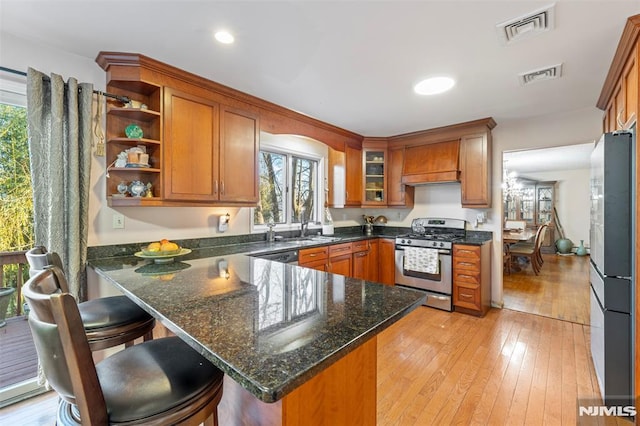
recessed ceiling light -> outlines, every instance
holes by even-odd
[[[232,34],[227,31],[221,30],[223,31],[220,31],[216,32],[214,36],[217,41],[224,44],[230,44],[234,42],[234,38]]]
[[[455,85],[455,81],[451,78],[447,77],[433,77],[424,80],[418,83],[414,86],[414,90],[417,94],[424,95],[432,95],[442,93],[451,89]]]

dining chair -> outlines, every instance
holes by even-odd
[[[510,252],[510,246],[508,243],[504,243],[503,246],[503,269],[509,276],[511,272],[511,264],[512,260]]]
[[[153,339],[153,330],[155,326],[155,319],[125,296],[112,296],[94,299],[79,303],[78,307],[91,350],[96,351],[123,344],[127,347],[132,345],[135,339],[142,337],[145,342]],[[62,261],[57,253],[47,251],[43,246],[38,246],[26,251],[26,257],[30,268],[29,273],[31,278],[41,272],[45,267],[53,265],[58,267],[59,273],[63,273]],[[62,293],[69,293],[66,279],[55,281],[63,286],[57,290]]]
[[[540,261],[541,257],[540,249],[543,241],[543,235],[548,225],[541,225],[538,229],[536,233],[533,245],[525,244],[515,244],[511,246],[509,250],[511,259],[520,257],[524,257],[528,258],[535,275],[538,275],[541,269],[542,265]]]
[[[545,236],[546,238],[546,233],[548,226],[547,224],[540,226],[536,232],[536,235],[533,241],[520,242],[516,243],[515,247],[521,247],[535,248],[536,243],[538,240],[538,233],[540,233],[540,248],[541,249],[537,250],[535,259],[539,265],[539,269],[541,268],[544,262],[542,255],[541,246],[544,242]]]
[[[63,273],[57,266],[51,266],[29,279],[21,289],[30,308],[28,319],[43,372],[49,384],[59,395],[56,425],[110,425],[153,424],[218,425],[217,408],[223,393],[223,372],[177,337],[160,338],[126,348],[94,364],[76,300],[68,293],[58,291],[65,286]]]

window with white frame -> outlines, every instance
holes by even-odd
[[[302,221],[312,224],[321,221],[322,207],[321,203],[322,197],[321,174],[322,156],[279,150],[276,146],[263,146],[259,154],[259,188],[260,198],[258,206],[254,210],[253,229],[260,229],[271,223],[275,224],[276,228],[285,229],[296,229]]]

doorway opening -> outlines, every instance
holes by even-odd
[[[540,149],[508,152],[503,152],[503,187],[502,191],[504,228],[503,239],[506,254],[503,275],[503,296],[505,308],[588,325],[590,308],[589,295],[589,261],[588,257],[590,204],[589,197],[590,154],[593,147],[592,143]],[[513,253],[509,254],[508,249],[516,244],[536,247],[536,231],[543,225],[547,225],[539,246],[539,271],[536,275],[530,259]],[[521,224],[528,232],[521,236],[525,241],[518,240],[507,225]],[[570,240],[570,245],[559,252],[556,242],[560,239]],[[585,247],[587,255],[581,256],[575,253],[581,245]]]

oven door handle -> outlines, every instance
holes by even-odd
[[[445,249],[438,249],[438,254],[451,255],[451,250]],[[400,251],[404,251],[405,246],[396,246],[395,249],[396,250]],[[436,248],[422,247],[421,248],[435,249]]]

